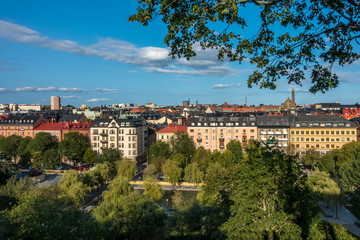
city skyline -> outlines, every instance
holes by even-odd
[[[240,65],[236,63],[218,62],[215,52],[211,50],[199,51],[197,57],[189,61],[182,59],[172,59],[168,55],[168,50],[163,41],[167,27],[159,21],[145,27],[138,23],[127,22],[128,17],[136,11],[136,1],[123,3],[111,0],[105,5],[98,2],[79,1],[75,2],[64,1],[58,6],[46,1],[29,2],[25,1],[15,2],[5,2],[0,10],[0,103],[37,103],[49,105],[51,95],[61,96],[62,105],[72,104],[78,108],[82,103],[91,106],[131,102],[143,104],[153,102],[159,105],[180,105],[183,100],[190,99],[204,104],[217,103],[242,104],[246,96],[248,105],[271,104],[279,104],[285,101],[287,97],[291,97],[291,86],[284,81],[279,81],[277,90],[265,90],[255,86],[247,88],[247,77],[255,68],[246,62]],[[360,64],[357,62],[350,66],[333,68],[340,78],[340,86],[323,94],[309,94],[309,78],[305,80],[303,87],[296,86],[296,104],[310,104],[318,102],[330,102],[339,101],[344,104],[360,102],[356,89],[359,89]]]

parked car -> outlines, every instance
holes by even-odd
[[[42,174],[42,170],[38,169],[31,169],[29,172],[29,177],[38,176]]]

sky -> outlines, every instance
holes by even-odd
[[[287,97],[291,97],[291,86],[285,81],[279,81],[277,90],[265,90],[255,86],[247,88],[247,78],[256,68],[247,62],[242,64],[217,61],[216,51],[212,50],[203,51],[199,50],[197,56],[189,61],[182,59],[173,59],[168,56],[169,51],[163,40],[166,34],[166,26],[160,21],[153,22],[149,26],[128,22],[128,17],[136,12],[137,1],[123,1],[113,0],[99,1],[91,0],[63,1],[33,0],[2,1],[0,12],[0,103],[35,104],[49,105],[51,96],[60,96],[62,105],[70,104],[78,107],[83,104],[94,106],[124,103],[146,104],[152,102],[160,106],[171,105],[181,105],[182,101],[190,98],[191,103],[199,102],[204,104],[215,103],[243,104],[246,96],[248,105],[271,104],[279,104],[285,101]],[[344,104],[360,103],[359,94],[360,62],[353,65],[335,69],[340,79],[340,86],[324,94],[320,93],[314,94],[308,92],[309,86],[307,78],[303,87],[296,86],[296,104],[307,104],[339,101]],[[247,16],[249,20],[255,22],[254,13],[248,11]]]

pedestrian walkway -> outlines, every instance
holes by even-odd
[[[318,204],[323,211],[324,211],[324,215],[322,217],[323,220],[334,223],[341,224],[346,228],[353,234],[359,237],[360,237],[360,228],[355,225],[355,221],[359,220],[347,209],[343,206],[338,206],[337,213],[338,211],[337,218],[336,215],[336,209],[335,205],[330,205],[328,208],[325,202],[318,202]]]

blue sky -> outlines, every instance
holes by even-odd
[[[15,0],[11,1],[3,1],[0,11],[0,103],[31,103],[50,104],[50,96],[54,95],[62,97],[62,105],[70,104],[77,106],[84,104],[91,106],[126,102],[144,104],[152,101],[159,105],[180,105],[182,100],[190,98],[192,102],[207,103],[234,103],[241,104],[247,95],[248,104],[281,104],[290,94],[291,87],[284,81],[280,81],[275,91],[259,89],[256,85],[252,89],[247,88],[246,80],[254,67],[247,63],[242,64],[222,62],[218,62],[214,51],[199,51],[198,56],[189,62],[183,59],[172,59],[168,56],[168,50],[163,42],[166,31],[165,25],[158,21],[145,27],[138,23],[131,23],[126,20],[136,9],[136,1],[120,1],[116,0],[100,1],[78,1]],[[324,94],[319,93],[315,95],[308,92],[309,85],[297,86],[296,103],[301,104],[338,101],[349,104],[359,102],[360,63],[348,67],[335,69],[341,80],[341,86]],[[253,19],[254,13],[248,13]]]

